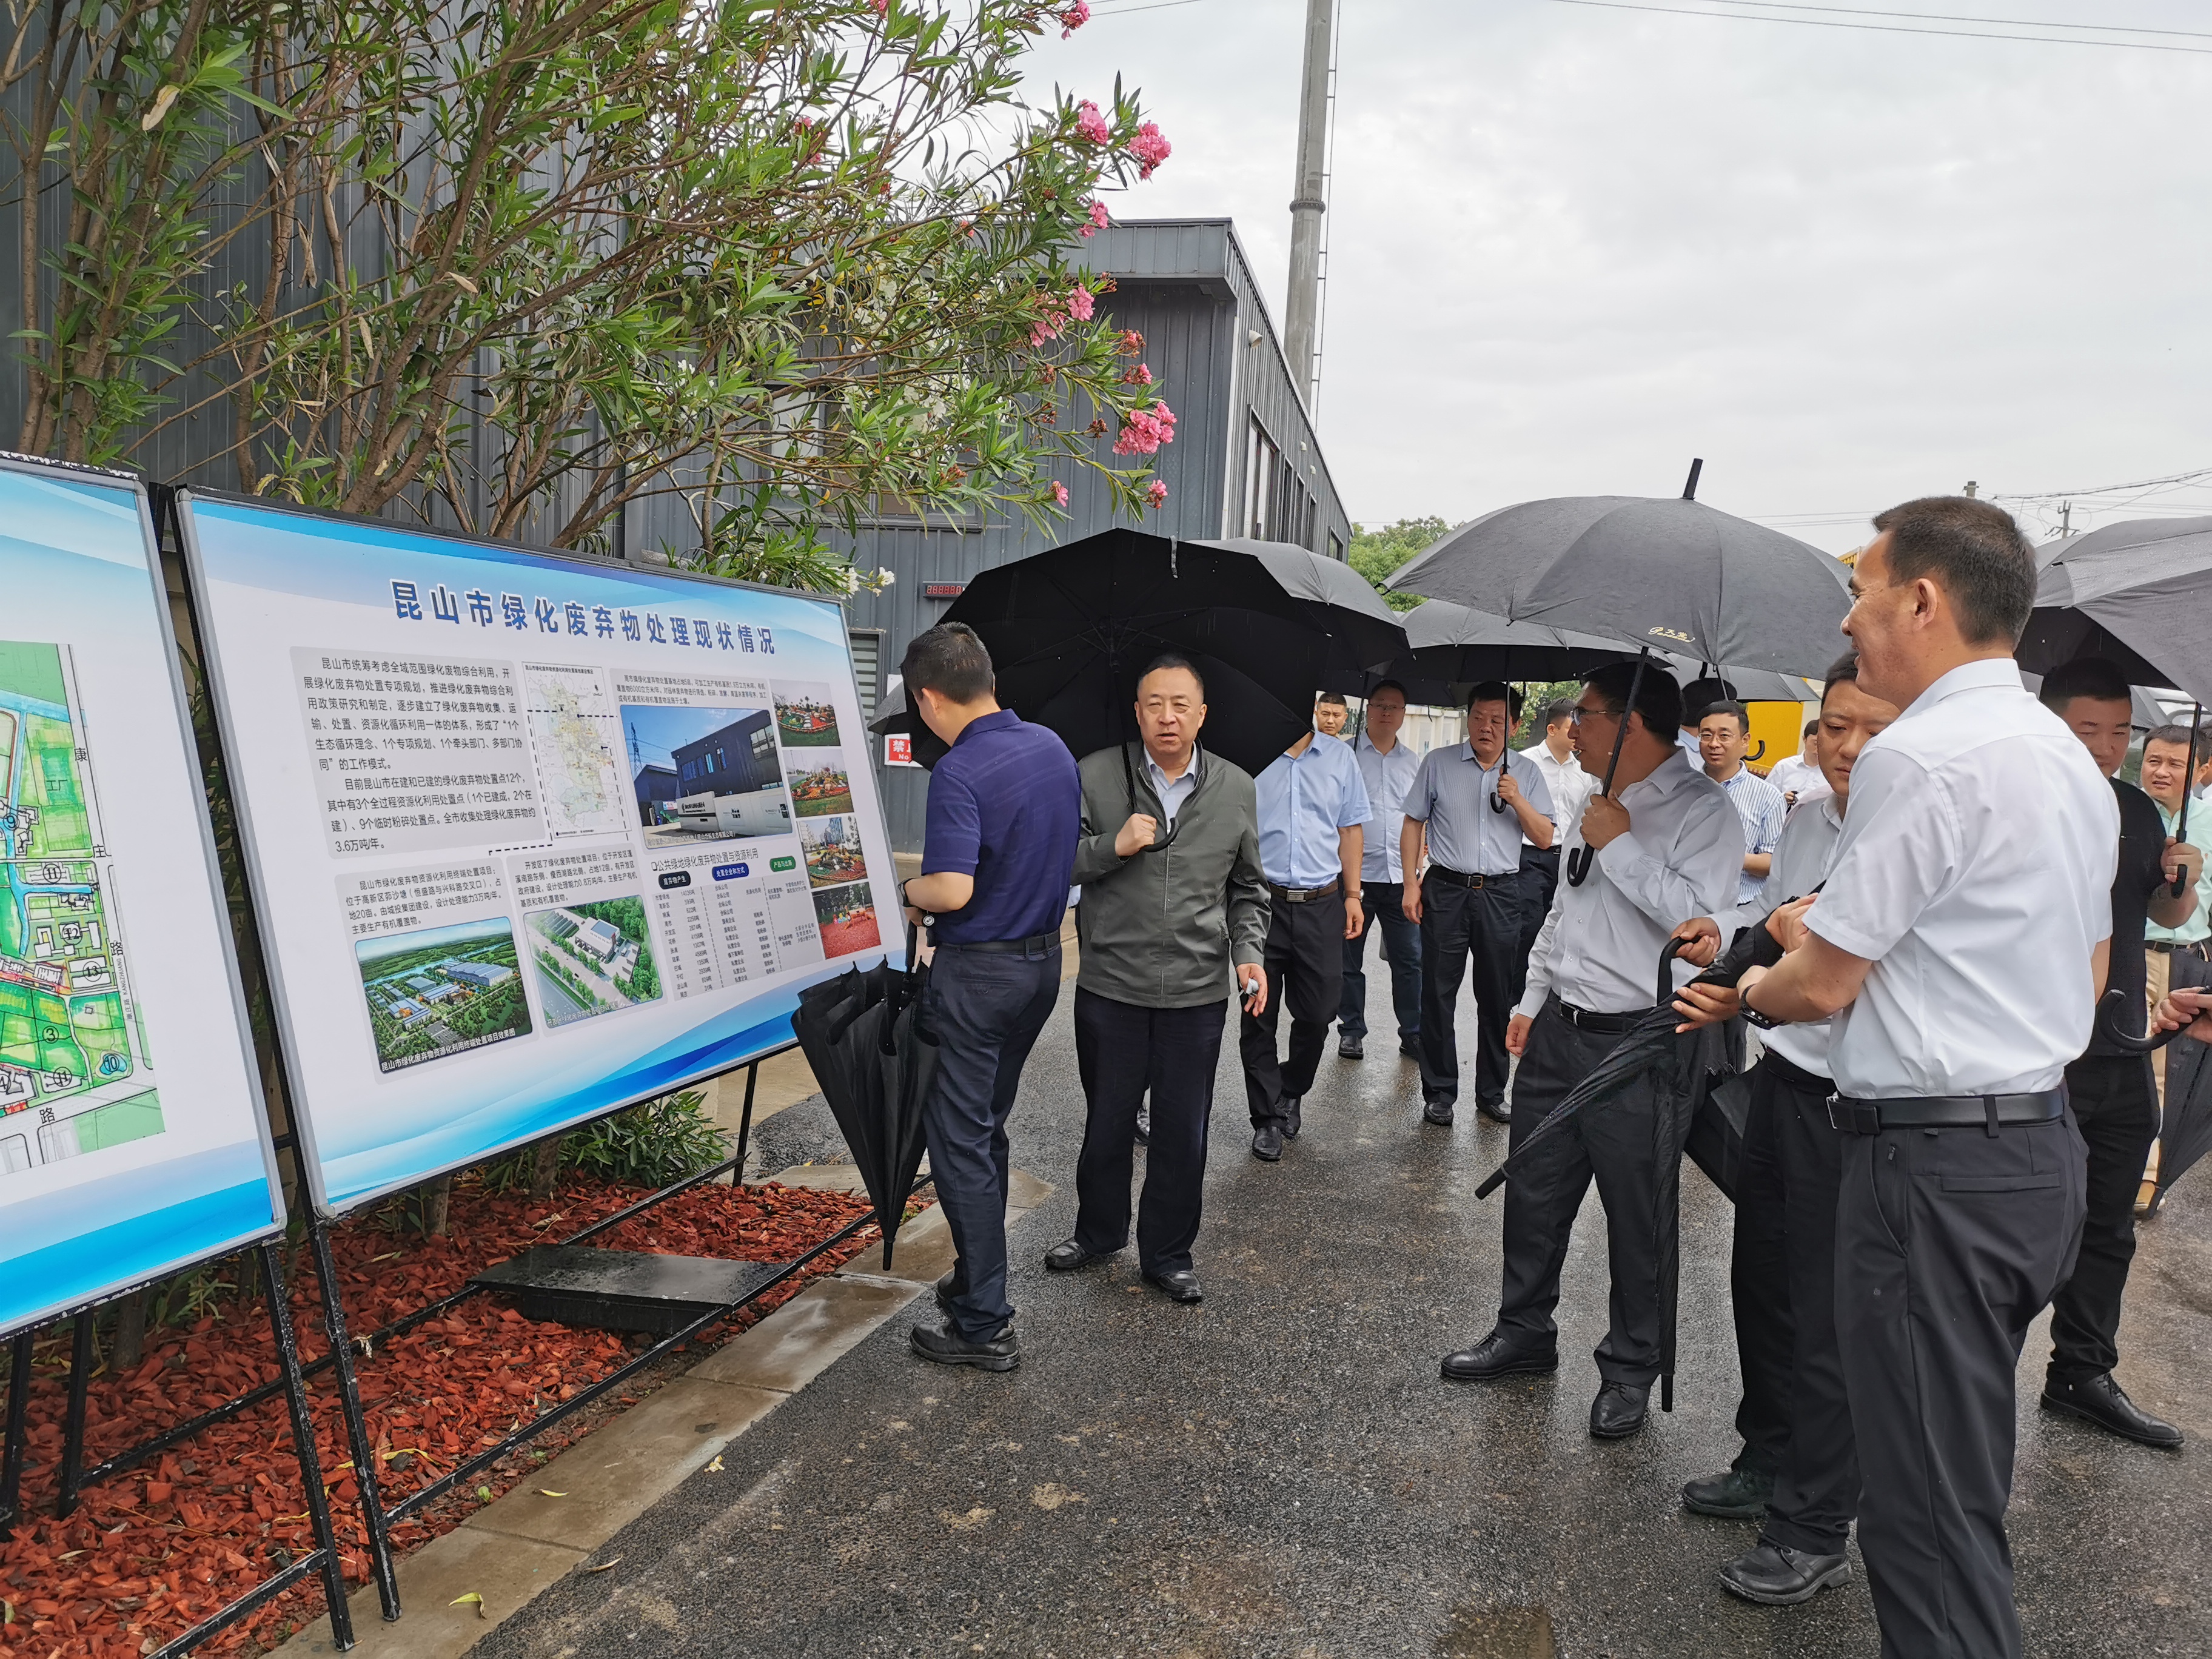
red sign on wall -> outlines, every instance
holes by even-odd
[[[918,766],[912,755],[912,737],[908,733],[889,733],[884,737],[884,763],[894,766]]]

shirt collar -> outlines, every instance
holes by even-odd
[[[1644,778],[1623,788],[1618,798],[1626,805],[1631,792],[1645,789],[1663,799],[1688,784],[1692,776],[1710,781],[1701,766],[1692,768],[1685,752],[1678,746]]]
[[[1176,778],[1170,779],[1148,749],[1145,749],[1140,739],[1139,749],[1149,775],[1163,785],[1172,785],[1188,781],[1194,784],[1199,779],[1204,755],[1202,744],[1194,742],[1192,754],[1184,772]]]
[[[968,738],[974,732],[1011,728],[1022,723],[1014,711],[1002,708],[972,720],[963,730],[954,746]]]
[[[1823,817],[1832,825],[1840,830],[1844,822],[1843,799],[1832,793],[1819,799],[1818,804]]]
[[[1380,757],[1388,759],[1405,750],[1407,747],[1402,737],[1395,742],[1392,748],[1387,754],[1374,744],[1370,734],[1363,728],[1354,746],[1357,750],[1375,753]]]
[[[1458,748],[1460,757],[1463,761],[1475,764],[1486,772],[1492,767],[1483,765],[1474,750],[1471,739],[1463,739]],[[1501,768],[1509,765],[1514,753],[1508,745],[1501,748],[1499,761],[1494,764]]]
[[[1935,680],[1900,715],[1900,720],[1933,707],[1935,703],[1962,691],[1984,689],[2007,689],[2025,691],[2016,659],[2008,657],[1978,659],[1960,665]]]

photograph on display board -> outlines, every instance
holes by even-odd
[[[556,839],[623,831],[631,818],[616,757],[621,738],[616,705],[602,671],[592,666],[523,663],[521,682],[524,710],[540,781],[540,800],[550,835]]]
[[[621,723],[629,753],[637,814],[648,848],[661,848],[702,842],[790,834],[793,806],[780,769],[772,713],[765,708],[665,706],[621,704]]]
[[[881,941],[870,883],[862,882],[842,887],[815,891],[813,898],[824,955],[835,958],[878,945]]]
[[[857,820],[849,815],[803,822],[799,829],[809,880],[815,888],[830,887],[865,878],[868,875]]]
[[[808,758],[809,763],[791,768],[787,775],[792,811],[800,818],[813,817],[852,812],[854,803],[850,781],[840,755],[829,755]]]
[[[380,1069],[393,1072],[528,1034],[533,1029],[523,990],[513,927],[504,916],[360,940],[355,949]]]
[[[163,1133],[164,1121],[137,1011],[127,1003],[115,905],[98,859],[105,853],[90,778],[91,747],[74,708],[67,652],[55,644],[0,641],[0,1175],[13,1174]]]
[[[780,741],[787,748],[835,747],[840,744],[839,727],[829,684],[778,681],[772,688]]]
[[[660,985],[643,900],[635,895],[573,903],[527,914],[525,918],[540,1006],[549,1029],[659,999]]]

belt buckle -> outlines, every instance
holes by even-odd
[[[1870,1135],[1882,1133],[1879,1105],[1874,1103],[1849,1101],[1839,1095],[1830,1096],[1827,1104],[1831,1127],[1839,1132]]]
[[[1471,872],[1467,884],[1470,890],[1482,890],[1488,878],[1481,872]]]

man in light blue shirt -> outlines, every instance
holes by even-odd
[[[1279,1161],[1285,1140],[1296,1139],[1302,1127],[1302,1100],[1310,1089],[1341,999],[1343,941],[1363,932],[1364,921],[1360,897],[1364,827],[1374,816],[1360,769],[1349,744],[1309,731],[1255,778],[1261,862],[1273,903],[1264,960],[1270,991],[1259,1012],[1243,1013],[1240,1043],[1257,1158]],[[1277,1029],[1279,1010],[1287,1004],[1292,1022],[1287,1064],[1279,1059]]]
[[[1750,903],[1759,897],[1788,811],[1781,791],[1744,765],[1748,746],[1748,713],[1740,702],[1724,699],[1710,705],[1699,720],[1698,733],[1698,751],[1704,771],[1727,791],[1744,826],[1745,856],[1739,875],[1738,904]]]
[[[1399,739],[1407,708],[1405,689],[1394,679],[1376,685],[1366,698],[1364,729],[1352,746],[1376,817],[1363,838],[1362,886],[1365,925],[1343,942],[1343,987],[1338,1021],[1339,1054],[1346,1059],[1362,1058],[1366,1031],[1364,953],[1368,933],[1381,929],[1381,951],[1389,966],[1401,1054],[1417,1060],[1420,988],[1419,929],[1402,915],[1402,884],[1405,878],[1401,844],[1404,800],[1422,759],[1420,753]]]

